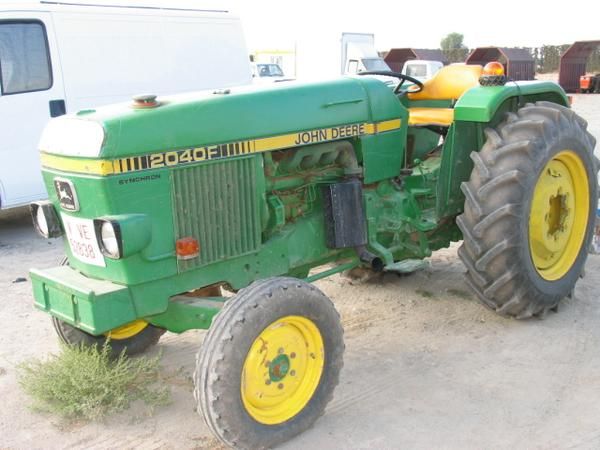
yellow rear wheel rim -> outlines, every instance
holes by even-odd
[[[244,406],[249,415],[262,424],[273,425],[282,423],[297,415],[309,402],[317,388],[323,372],[324,362],[324,350],[323,339],[317,326],[309,319],[299,316],[288,316],[277,320],[264,329],[252,344],[244,362],[241,380],[241,395]]]
[[[148,322],[141,320],[136,320],[120,327],[114,329],[104,334],[111,339],[117,340],[121,340],[130,338],[138,334],[142,331],[148,326]]]
[[[584,163],[576,153],[570,150],[564,150],[555,155],[545,166],[536,183],[529,217],[529,236],[530,250],[535,267],[540,276],[549,281],[555,281],[566,275],[576,261],[583,244],[590,210],[589,182]]]

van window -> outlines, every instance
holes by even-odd
[[[426,77],[427,75],[427,66],[424,64],[412,64],[407,67],[406,71],[406,75],[413,77]]]
[[[44,26],[38,22],[0,22],[0,76],[3,95],[50,89],[52,83],[51,70],[45,30]]]
[[[390,69],[383,59],[379,58],[363,58],[362,61],[367,71],[389,71]]]

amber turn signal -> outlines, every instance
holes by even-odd
[[[496,61],[492,61],[492,62],[487,63],[484,67],[482,71],[482,76],[501,76],[505,74],[504,67],[501,63]]]
[[[192,237],[184,237],[176,241],[176,250],[177,258],[183,260],[193,259],[199,255],[200,248],[198,240]]]

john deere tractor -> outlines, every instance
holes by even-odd
[[[36,306],[50,314],[59,337],[68,344],[109,344],[115,352],[139,353],[156,343],[166,330],[178,334],[191,329],[209,329],[199,350],[194,378],[198,410],[218,439],[235,448],[270,448],[307,429],[322,414],[338,382],[344,349],[342,325],[332,302],[310,282],[359,266],[376,271],[403,271],[452,242],[464,240],[458,254],[466,266],[466,281],[483,304],[507,317],[526,318],[543,315],[571,293],[583,271],[592,235],[597,198],[598,161],[593,154],[595,141],[559,86],[548,82],[507,82],[497,63],[485,68],[475,65],[450,65],[425,83],[396,72],[375,73],[399,80],[393,88],[370,75],[311,84],[283,83],[266,87],[237,88],[172,97],[138,96],[131,103],[83,111],[51,121],[40,142],[44,179],[51,200],[31,205],[36,229],[46,237],[64,236],[68,264],[31,272]]]

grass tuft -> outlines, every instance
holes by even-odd
[[[422,297],[427,298],[435,298],[435,294],[433,292],[423,289],[416,289],[415,292]]]
[[[60,353],[45,360],[31,360],[19,366],[19,382],[25,392],[32,397],[32,407],[36,410],[56,414],[66,419],[75,419],[96,420],[124,410],[135,400],[141,400],[152,408],[169,402],[169,389],[155,384],[159,379],[159,356],[130,358],[123,353],[112,359],[109,343],[105,343],[102,347],[92,346],[71,346],[63,345]]]
[[[459,289],[455,289],[449,288],[451,289],[447,289],[447,293],[449,294],[465,300],[471,300],[472,298],[471,294],[469,292]]]

